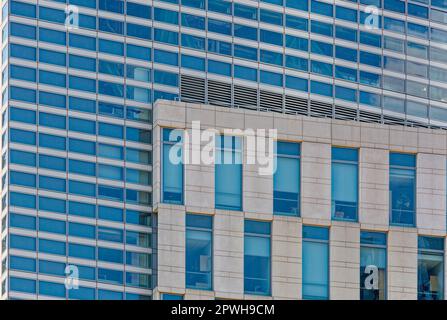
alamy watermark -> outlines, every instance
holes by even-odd
[[[258,171],[259,175],[273,175],[276,170],[274,158],[275,154],[275,141],[277,138],[277,129],[224,129],[222,135],[218,130],[210,128],[202,130],[201,128],[200,121],[192,121],[192,127],[190,131],[178,129],[175,129],[170,132],[169,141],[175,142],[169,153],[169,161],[173,164],[211,165],[214,164],[239,164],[258,165]],[[239,141],[235,144],[233,139],[220,138],[222,137],[234,137]],[[224,152],[230,150],[234,151],[235,155],[234,157],[231,152]],[[222,156],[219,150],[224,151]]]

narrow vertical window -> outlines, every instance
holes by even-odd
[[[183,204],[183,162],[182,158],[183,154],[182,147],[182,134],[181,130],[167,129],[163,129],[162,163],[162,202],[166,203]]]
[[[327,300],[329,297],[329,228],[323,227],[307,226],[303,226],[302,268],[303,286],[302,290],[303,299],[322,300]]]
[[[332,218],[336,220],[344,220],[357,221],[358,203],[358,149],[332,147]]]
[[[363,231],[361,233],[360,264],[360,300],[386,300],[386,278],[387,250],[386,246],[387,244],[387,237],[386,233]]]
[[[423,236],[418,236],[418,300],[444,300],[444,238],[440,238]]]
[[[278,141],[276,145],[276,169],[273,180],[273,202],[274,214],[281,215],[299,216],[300,202],[300,144],[297,143],[283,142]]]
[[[215,206],[217,209],[236,210],[242,210],[242,143],[240,137],[228,136],[216,136],[216,153],[215,176]]]
[[[390,153],[390,170],[389,179],[391,214],[391,224],[398,225],[415,226],[415,214],[416,174],[416,155],[397,153]]]
[[[188,288],[206,290],[212,290],[212,230],[213,224],[211,216],[190,214],[186,214],[186,287]]]
[[[244,229],[245,233],[244,238],[244,291],[246,294],[265,295],[270,295],[271,289],[271,226],[269,222],[265,222],[249,220],[245,220]]]

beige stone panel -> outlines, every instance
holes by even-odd
[[[409,228],[392,227],[388,234],[388,265],[387,263],[388,270],[387,275],[388,299],[393,300],[413,300],[417,299],[417,233],[415,228]]]
[[[416,197],[417,215],[416,219],[418,229],[420,233],[435,235],[444,235],[446,231],[446,197],[445,193],[446,187],[446,180],[445,176],[446,170],[446,157],[442,155],[419,153],[417,154],[416,189]]]
[[[272,294],[275,299],[301,299],[302,295],[301,289],[302,285],[302,266],[301,262],[302,256],[302,225],[299,218],[295,217],[291,217],[275,216],[272,225]]]
[[[222,298],[227,298],[242,299],[244,290],[243,284],[244,256],[244,218],[241,212],[234,212],[230,211],[216,210],[214,221],[214,284],[216,296]]]
[[[185,210],[180,206],[171,206],[160,203],[157,214],[158,232],[157,238],[158,282],[158,288],[160,292],[184,292],[185,288]]]
[[[301,215],[303,218],[326,219],[330,220],[331,212],[331,145],[327,144],[318,143],[302,142],[301,163]]]
[[[330,290],[330,299],[335,300],[358,300],[360,293],[359,275],[360,271],[360,226],[356,223],[334,221],[330,229]]]
[[[361,148],[359,152],[359,220],[362,226],[375,227],[383,227],[387,228],[389,224],[389,154],[387,150],[367,148]]]

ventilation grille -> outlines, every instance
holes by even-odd
[[[330,104],[319,102],[312,100],[311,99],[310,108],[310,116],[317,117],[332,117],[333,115],[332,109],[332,105]]]
[[[407,123],[405,122],[404,122],[400,119],[399,118],[386,115],[383,115],[383,123],[389,125],[398,125],[403,126]]]
[[[362,122],[375,123],[382,123],[390,125],[396,125],[437,129],[447,129],[447,127],[432,126],[428,124],[407,120],[401,118],[382,115],[380,112],[370,112],[313,100],[309,102],[307,99],[286,95],[276,93],[238,85],[233,86],[228,83],[212,80],[208,80],[207,84],[205,79],[197,77],[182,75],[180,89],[180,101],[199,103],[207,103],[213,105],[242,108],[246,109],[268,111],[290,114],[298,114],[316,117],[332,118],[344,120],[354,120]]]
[[[261,90],[260,93],[260,106],[261,110],[266,111],[271,111],[281,113],[283,113],[283,95],[281,94],[269,92]]]
[[[207,103],[214,105],[216,105],[227,106],[227,107],[232,105],[231,92],[232,94],[231,84],[224,83],[216,81],[208,80],[208,99]]]
[[[362,122],[375,123],[383,123],[382,121],[382,117],[380,113],[375,113],[362,110],[360,110],[359,113],[358,121]]]
[[[200,78],[181,75],[181,87],[180,91],[181,95],[181,100],[187,102],[205,103],[205,96],[206,98],[205,89],[205,80]]]
[[[308,101],[308,100],[288,95],[285,98],[285,113],[290,114],[296,114],[307,115],[309,114]]]
[[[357,109],[356,109],[345,107],[335,105],[334,108],[334,117],[335,119],[346,120],[357,120],[358,118]]]
[[[241,108],[256,110],[258,104],[257,89],[249,88],[235,85],[234,88],[234,105]]]

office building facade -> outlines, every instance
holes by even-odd
[[[446,181],[447,135],[444,130],[367,123],[333,119],[320,119],[311,117],[180,102],[158,101],[154,105],[153,182],[154,216],[157,221],[157,281],[153,297],[163,299],[264,299],[441,300],[445,298]],[[275,156],[276,169],[271,175],[259,170],[267,165],[265,161],[248,162],[247,156],[259,147],[258,140],[254,150],[251,132],[258,129],[277,129]],[[202,156],[208,153],[211,139],[205,134],[199,142],[193,142],[197,121],[202,132],[211,129],[216,130],[215,162],[192,162],[198,149]],[[171,161],[179,151],[183,153],[184,162]],[[226,155],[228,162],[221,161]]]
[[[424,128],[441,132],[447,121],[447,92],[446,43],[447,2],[440,0],[360,0],[356,1],[276,0],[253,1],[195,0],[4,0],[2,4],[2,239],[1,298],[124,299],[162,298],[159,293],[174,294],[179,290],[152,291],[162,279],[159,252],[158,216],[152,214],[156,190],[152,186],[153,149],[152,106],[157,100],[177,100],[275,113],[350,120],[353,125],[363,122]],[[350,154],[334,149],[330,158],[335,175],[349,173],[351,191],[348,196],[337,187],[332,188],[334,219],[356,223],[363,212],[353,204],[361,195],[354,183],[362,177],[354,170],[361,165],[361,153],[353,145]],[[191,216],[187,221],[186,242],[203,241],[208,256],[217,242],[213,239],[217,221]],[[284,191],[278,175],[276,195],[280,201],[273,202],[273,210],[297,216],[301,215],[303,203],[297,196],[302,185],[294,180],[292,190]],[[264,247],[264,255],[274,246],[275,226],[248,222],[245,229],[247,246]],[[222,195],[215,199],[222,209],[237,212],[246,211],[242,189],[223,180]],[[263,280],[276,271],[265,258],[247,253],[247,259],[267,266],[261,271],[252,269],[252,291],[273,294],[276,286]],[[415,185],[418,159],[396,155],[389,164],[397,176]],[[331,231],[310,228],[303,239],[309,254],[330,244]],[[300,162],[305,148],[283,144],[279,162],[292,163],[293,172],[306,173]],[[216,289],[219,282],[214,275],[190,270],[186,282],[206,284],[204,289]],[[362,249],[370,251],[386,247],[383,237],[363,235]],[[188,199],[174,183],[165,200],[182,203]],[[402,215],[402,207],[394,219],[403,225],[417,225],[417,215]],[[222,166],[220,177],[235,176],[244,177],[242,168]],[[329,293],[315,295],[316,288],[310,285],[306,297],[337,297]],[[232,138],[236,155],[243,155],[243,142]],[[66,281],[79,278],[78,290],[67,289]],[[417,202],[404,201],[408,212],[416,211]],[[171,165],[171,177],[177,177],[178,167]],[[433,249],[421,244],[421,255]],[[381,260],[380,273],[386,274]],[[210,262],[201,261],[211,270]],[[228,151],[221,146],[222,155]]]

